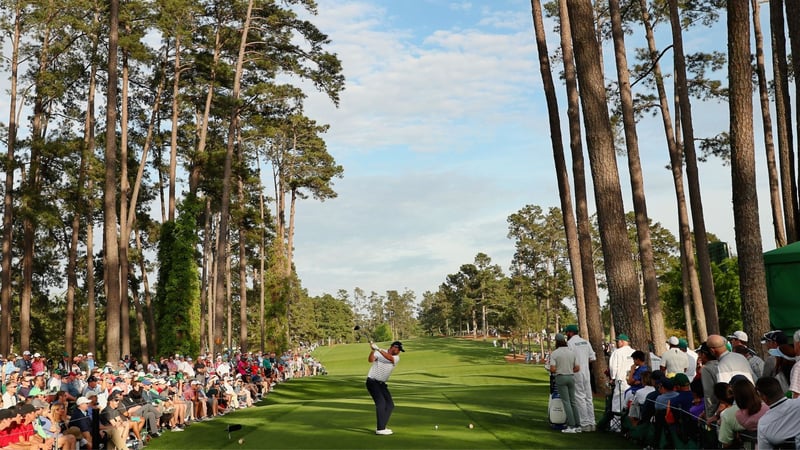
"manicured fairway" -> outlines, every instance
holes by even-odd
[[[364,385],[366,374],[369,368],[367,343],[320,348],[314,354],[326,365],[329,375],[294,380],[278,385],[275,391],[256,407],[239,411],[211,421],[193,424],[183,433],[167,433],[151,442],[147,449],[167,448],[316,449],[423,449],[636,448],[633,444],[614,434],[600,433],[563,434],[549,428],[547,421],[548,376],[542,365],[510,364],[504,361],[505,350],[493,347],[490,342],[443,338],[421,338],[403,342],[406,350],[389,383],[396,407],[389,426],[396,434],[389,436],[376,436],[374,407]],[[242,424],[242,430],[233,432],[229,441],[226,426],[230,424]]]

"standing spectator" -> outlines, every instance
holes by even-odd
[[[708,346],[717,357],[719,364],[718,368],[719,372],[718,379],[719,382],[729,382],[733,376],[740,374],[746,377],[752,382],[752,372],[749,364],[745,357],[739,354],[728,351],[725,340],[721,335],[710,335],[707,340]]]
[[[760,342],[766,347],[768,356],[766,357],[763,371],[761,376],[766,376],[777,377],[784,390],[788,390],[788,378],[780,371],[781,361],[781,357],[772,354],[772,350],[778,349],[782,345],[788,344],[788,337],[780,330],[773,330],[764,334]]]
[[[394,403],[391,394],[388,389],[387,382],[393,371],[399,361],[399,353],[404,351],[401,341],[394,341],[387,350],[381,350],[376,344],[371,343],[371,350],[368,360],[372,365],[367,375],[366,386],[375,404],[377,421],[376,434],[381,435],[389,435],[393,434],[392,429],[386,428],[394,407]]]
[[[764,402],[769,406],[769,410],[762,416],[758,423],[757,430],[758,441],[756,446],[760,450],[770,450],[790,439],[795,438],[800,430],[800,399],[787,399],[776,378],[763,376],[756,381],[756,388]]]
[[[624,408],[624,393],[628,388],[627,377],[627,373],[633,363],[632,355],[635,350],[629,345],[630,339],[626,334],[618,334],[616,341],[617,348],[611,353],[609,361],[609,374],[613,387],[611,411],[617,413],[621,412]]]
[[[567,420],[567,427],[561,431],[567,433],[577,433],[581,432],[579,411],[576,396],[574,374],[580,371],[580,366],[578,365],[575,353],[568,346],[566,336],[559,333],[555,335],[556,349],[550,354],[550,372],[555,375],[555,381],[558,393],[562,401]]]
[[[663,353],[660,369],[667,374],[685,373],[688,369],[689,361],[687,354],[679,349],[679,339],[675,336],[671,336],[667,341],[669,348]]]
[[[685,353],[686,353],[688,361],[688,366],[685,372],[688,378],[692,380],[695,378],[697,371],[698,354],[695,351],[688,348],[689,346],[688,341],[684,338],[679,338],[678,348]]]
[[[591,382],[590,363],[596,361],[596,354],[589,342],[579,336],[579,331],[578,326],[574,324],[569,324],[564,330],[567,339],[568,347],[575,353],[577,364],[581,369],[574,374],[575,386],[575,395],[577,403],[577,410],[582,431],[595,431],[596,418],[595,417],[592,396]]]
[[[764,362],[760,357],[751,353],[750,349],[745,346],[737,344],[733,346],[732,351],[736,353],[740,354],[745,357],[750,365],[752,377],[755,381],[760,377],[763,372]]]
[[[709,348],[707,343],[702,343],[698,350],[698,358],[701,364],[700,377],[703,389],[704,401],[704,417],[709,418],[713,416],[718,408],[719,402],[714,392],[714,386],[718,380],[718,361],[713,351]]]
[[[792,397],[796,398],[800,397],[800,365],[796,361],[791,368],[790,378],[789,389],[792,393]],[[795,357],[800,354],[800,329],[795,331],[793,338],[793,348]]]

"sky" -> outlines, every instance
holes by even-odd
[[[472,263],[479,252],[485,253],[508,274],[515,243],[508,237],[507,217],[528,204],[559,206],[546,109],[533,34],[530,0],[453,1],[448,0],[381,1],[319,0],[319,15],[311,20],[332,39],[328,49],[339,55],[347,84],[337,108],[324,95],[310,94],[305,110],[309,117],[332,126],[324,138],[331,153],[344,168],[344,177],[334,181],[338,197],[324,202],[307,199],[298,204],[296,216],[295,263],[304,287],[314,296],[359,287],[368,293],[410,289],[421,299],[424,291],[436,291],[448,274],[457,272],[462,264]],[[648,207],[652,219],[676,233],[677,219],[674,192],[660,120],[648,119],[638,124]],[[729,168],[712,159],[700,166],[707,229],[735,250]],[[710,137],[729,127],[726,104],[694,104],[696,137]],[[687,34],[685,45],[688,52],[725,45],[724,29]],[[773,248],[763,161],[759,163],[760,200],[765,251]],[[626,210],[632,210],[625,158],[618,158]],[[551,31],[547,37],[551,55],[556,48],[556,37]]]

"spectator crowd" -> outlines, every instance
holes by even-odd
[[[562,366],[563,354],[558,361],[550,360],[548,370],[559,375],[556,386],[568,385],[559,394],[569,415],[564,433],[573,433],[600,430],[623,433],[646,448],[756,448],[763,450],[778,448],[800,448],[800,363],[796,362],[800,353],[800,329],[790,336],[779,330],[770,331],[761,337],[764,359],[751,347],[748,335],[741,330],[726,336],[712,335],[695,350],[690,349],[687,340],[673,336],[667,341],[668,349],[661,355],[631,348],[627,334],[618,335],[614,346],[609,349],[607,374],[611,393],[607,398],[605,413],[595,426],[593,416],[586,421],[581,415],[589,414],[581,404],[590,388],[582,385],[584,376],[579,373],[588,361],[594,360],[595,354],[583,339],[577,336],[577,327],[571,324],[556,336],[558,350],[563,353],[567,349],[576,355]],[[581,383],[564,382],[564,377],[573,377]]]
[[[295,351],[288,351],[279,356],[274,352],[227,352],[223,354],[193,356],[176,354],[151,361],[145,365],[128,356],[116,363],[97,364],[92,353],[71,357],[66,352],[56,361],[26,350],[19,355],[0,356],[0,390],[2,394],[0,409],[0,449],[49,449],[76,450],[140,448],[166,431],[179,432],[197,421],[207,421],[235,410],[250,407],[264,398],[280,383],[294,378],[326,374],[322,364],[310,356],[311,348],[302,348]]]

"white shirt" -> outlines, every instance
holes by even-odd
[[[693,380],[696,375],[697,370],[697,366],[698,356],[696,352],[688,348],[685,353],[687,354],[689,366],[685,372],[689,380]]]
[[[372,379],[377,381],[386,382],[399,361],[399,355],[394,355],[394,362],[384,357],[380,352],[376,350],[373,353],[375,357],[367,376]]]
[[[770,405],[770,409],[762,416],[758,423],[757,436],[757,448],[760,450],[769,450],[788,439],[794,438],[797,434],[797,430],[800,429],[800,399],[782,399]]]
[[[719,362],[718,369],[719,373],[717,381],[720,382],[729,382],[734,375],[742,375],[744,376],[753,383],[752,372],[750,365],[746,358],[740,354],[732,352],[726,352],[718,357]]]
[[[666,372],[674,374],[679,373],[684,373],[688,370],[689,360],[688,355],[676,347],[672,347],[664,352],[662,356],[661,367],[664,367]]]
[[[629,345],[625,345],[614,350],[611,355],[609,361],[609,372],[612,380],[623,380],[623,385],[627,386],[627,373],[633,363],[632,354],[635,350]]]
[[[568,341],[568,346],[575,354],[576,358],[576,362],[580,367],[580,372],[588,374],[589,372],[589,363],[596,360],[596,355],[589,342],[577,335],[573,335]]]

